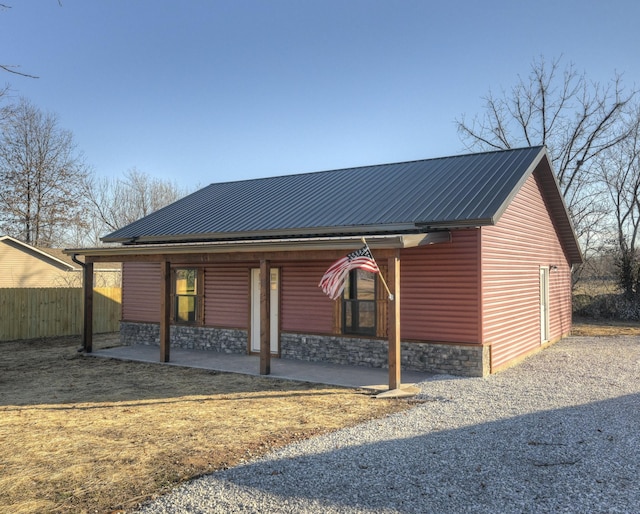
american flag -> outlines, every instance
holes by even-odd
[[[367,244],[364,247],[351,253],[332,264],[324,274],[318,286],[322,288],[323,292],[329,296],[332,300],[336,300],[342,293],[351,270],[359,268],[372,273],[379,273],[379,269]]]

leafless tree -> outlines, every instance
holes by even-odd
[[[89,201],[93,218],[95,222],[93,237],[94,245],[98,242],[95,237],[96,234],[104,235],[133,222],[171,203],[188,194],[190,190],[180,186],[175,182],[152,177],[148,174],[137,169],[133,168],[123,174],[122,178],[103,178],[89,177],[85,184],[85,194]]]
[[[600,156],[597,162],[599,171],[608,194],[612,208],[611,216],[614,234],[611,240],[614,245],[618,268],[618,282],[628,300],[640,301],[640,259],[638,255],[638,236],[640,232],[640,108],[635,112],[635,123],[631,135],[618,145],[609,149]]]
[[[4,86],[0,87],[0,126],[4,123],[9,116],[13,108],[11,104],[7,103],[9,98],[10,88],[9,83]]]
[[[484,114],[467,122],[464,117],[456,121],[459,134],[467,148],[475,150],[506,149],[522,146],[546,145],[564,197],[584,248],[601,238],[593,233],[593,229],[599,227],[607,212],[606,200],[594,165],[600,155],[630,137],[632,127],[627,114],[637,91],[625,91],[620,76],[616,76],[609,84],[605,85],[589,81],[584,73],[578,73],[572,63],[561,71],[559,58],[549,64],[541,58],[532,62],[530,75],[525,79],[519,76],[517,84],[509,91],[495,97],[491,92],[486,96]]]
[[[46,114],[23,98],[10,112],[0,129],[0,231],[13,236],[27,243],[42,246],[57,245],[63,233],[69,225],[82,223],[83,200],[81,194],[81,188],[88,174],[81,154],[76,151],[72,133],[59,127],[57,117],[52,114]]]

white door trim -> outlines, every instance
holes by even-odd
[[[549,276],[550,268],[547,266],[541,266],[540,269],[540,324],[541,344],[550,340],[550,328],[549,319],[550,315],[549,300]]]
[[[251,315],[250,338],[250,351],[253,353],[260,353],[260,268],[251,268]],[[270,268],[270,338],[271,354],[279,354],[279,296],[280,280],[278,268]]]

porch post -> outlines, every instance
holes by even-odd
[[[92,353],[93,325],[93,276],[94,266],[93,262],[90,261],[85,263],[83,270],[83,347],[85,353]]]
[[[260,375],[266,375],[270,374],[270,359],[271,355],[270,346],[270,289],[270,261],[263,259],[260,262]]]
[[[388,352],[389,374],[389,390],[399,389],[401,385],[401,344],[400,321],[400,263],[399,250],[396,250],[395,255],[388,258],[389,288],[393,296],[393,300],[389,300],[388,305]]]
[[[170,322],[171,300],[171,277],[170,262],[166,260],[161,262],[161,294],[160,331],[160,362],[169,362],[170,358]]]

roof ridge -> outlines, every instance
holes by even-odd
[[[309,171],[300,173],[295,173],[275,175],[263,177],[250,178],[211,183],[204,187],[209,187],[214,185],[233,184],[239,184],[249,182],[277,179],[281,178],[300,177],[304,176],[355,170],[409,164],[430,161],[435,161],[456,158],[464,158],[477,156],[487,154],[494,154],[527,150],[538,150],[544,148],[544,145],[534,145],[515,148],[493,150],[489,150],[478,152],[443,156],[384,163],[354,166],[324,170]]]

